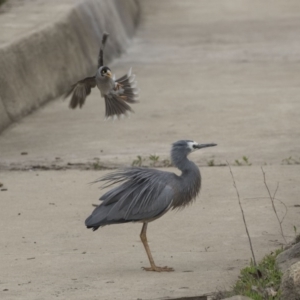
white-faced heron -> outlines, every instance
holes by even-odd
[[[103,65],[103,52],[106,41],[108,37],[108,33],[104,33],[102,41],[102,46],[100,49],[98,59],[98,69],[95,76],[85,78],[72,85],[65,95],[65,98],[72,94],[69,106],[70,108],[75,109],[77,106],[82,107],[85,101],[87,96],[91,93],[91,89],[97,86],[100,91],[101,95],[104,99],[106,108],[105,117],[120,118],[118,117],[124,116],[133,111],[127,103],[137,103],[138,91],[136,87],[135,75],[131,74],[131,68],[127,74],[116,80],[115,79],[109,67]]]
[[[148,223],[164,215],[168,210],[180,208],[184,207],[192,202],[196,197],[200,190],[201,184],[201,177],[199,169],[196,164],[187,158],[188,154],[196,150],[217,145],[213,143],[209,144],[199,144],[190,140],[181,140],[174,143],[171,150],[171,159],[173,164],[182,172],[180,176],[170,172],[142,167],[128,167],[109,174],[96,181],[97,182],[102,181],[107,182],[103,185],[103,189],[117,183],[121,183],[107,192],[100,198],[102,202],[85,221],[86,227],[95,230],[102,226],[131,222],[142,222],[143,226],[140,235],[141,240],[144,246],[150,262],[151,266],[143,269],[149,271],[173,271],[173,268],[156,266],[153,259],[147,240],[146,233]]]

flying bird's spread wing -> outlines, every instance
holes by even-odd
[[[141,168],[127,168],[109,174],[98,181],[106,181],[105,187],[118,183],[123,183],[112,189],[106,193],[99,199],[103,201],[94,211],[91,216],[86,219],[86,226],[95,230],[99,227],[107,225],[128,222],[133,222],[143,220],[153,220],[165,213],[171,207],[175,192],[172,186],[167,183],[174,181],[175,174],[158,170]]]
[[[104,65],[104,53],[103,53],[106,42],[109,35],[108,33],[104,33],[102,39],[102,46],[100,48],[98,58],[98,69],[102,66]]]
[[[137,102],[138,94],[139,91],[136,87],[135,75],[131,73],[131,68],[128,73],[115,81],[116,83],[115,88],[108,93],[105,97],[106,115],[105,113],[106,118],[113,117],[115,116],[119,118],[120,116],[128,114],[128,112],[134,112],[128,104],[128,103],[132,104]]]
[[[91,93],[91,89],[95,87],[96,85],[95,75],[94,77],[88,77],[84,79],[79,81],[75,84],[70,87],[69,91],[65,94],[65,98],[72,94],[72,97],[70,102],[69,105],[70,108],[74,109],[79,105],[80,109],[82,107],[84,103],[87,96]]]

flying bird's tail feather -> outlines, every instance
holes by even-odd
[[[128,115],[129,112],[133,112],[133,111],[130,106],[126,103],[124,99],[120,96],[109,94],[111,95],[105,96],[105,101],[106,111],[105,116],[106,118],[113,117],[115,116],[119,118],[120,117],[123,115]]]
[[[127,115],[129,111],[130,112],[134,112],[131,108],[127,103],[133,104],[138,102],[138,97],[139,91],[136,87],[137,84],[135,80],[135,75],[131,73],[131,68],[128,73],[116,80],[116,89],[112,92],[105,96],[106,114],[106,118],[113,116],[119,117],[123,115]]]

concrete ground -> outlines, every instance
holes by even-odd
[[[0,137],[0,182],[4,184],[0,192],[1,252],[1,299],[133,299],[157,299],[199,295],[230,287],[236,279],[240,269],[248,263],[251,256],[236,196],[228,168],[220,166],[208,167],[208,160],[219,166],[227,162],[233,165],[247,155],[251,166],[234,166],[233,170],[242,200],[257,259],[279,246],[283,240],[264,185],[260,165],[264,165],[269,185],[273,193],[279,181],[277,198],[287,206],[287,215],[283,223],[284,231],[288,241],[294,237],[293,225],[299,228],[300,156],[299,120],[300,110],[299,94],[300,14],[300,1],[228,1],[224,2],[151,0],[141,1],[142,13],[141,24],[128,52],[110,66],[118,77],[132,66],[141,90],[140,103],[134,106],[135,113],[129,119],[113,122],[103,121],[105,105],[95,89],[82,110],[70,111],[67,100],[57,99],[4,131]],[[129,164],[139,155],[145,159],[155,152],[161,161],[167,158],[171,143],[181,138],[192,139],[201,142],[216,142],[219,146],[194,153],[190,158],[202,166],[203,186],[201,194],[193,206],[177,213],[169,213],[149,226],[149,241],[157,264],[175,267],[175,273],[160,274],[144,272],[139,267],[149,265],[139,238],[140,223],[106,227],[94,233],[85,229],[83,223],[102,191],[86,184],[108,171],[74,170]],[[277,201],[278,213],[283,216],[285,207]],[[64,171],[54,171],[59,168],[73,169]],[[41,167],[54,170],[41,171]]]
[[[92,204],[97,204],[100,192],[97,185],[86,184],[106,172],[84,171],[54,171],[2,172],[1,176],[8,190],[1,193],[0,210],[1,240],[1,299],[100,299],[161,299],[200,295],[230,288],[237,278],[240,269],[250,262],[251,254],[236,196],[228,168],[222,167],[210,168],[205,166],[202,170],[203,180],[203,188],[200,196],[194,204],[182,211],[168,213],[162,218],[150,224],[148,228],[148,236],[155,262],[161,266],[171,266],[176,270],[172,273],[155,273],[142,271],[141,267],[150,265],[139,237],[141,224],[126,224],[105,227],[94,232],[85,228],[83,222],[93,209]],[[268,252],[278,247],[283,241],[263,183],[260,167],[233,167],[256,257],[260,259]],[[269,166],[265,168],[271,192],[275,191],[276,183],[280,182],[277,197],[287,205],[288,213],[283,224],[284,231],[289,241],[293,236],[293,225],[299,225],[300,208],[294,206],[299,204],[299,166]],[[278,205],[279,216],[283,216],[284,206]]]

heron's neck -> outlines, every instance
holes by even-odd
[[[174,165],[183,172],[180,177],[180,192],[176,198],[173,203],[173,208],[181,207],[185,206],[195,199],[200,190],[201,184],[201,178],[200,171],[196,164],[188,159],[187,157],[186,157],[173,161]]]
[[[191,165],[195,165],[194,163],[189,160],[186,156],[179,156],[175,154],[172,153],[172,157],[171,158],[172,162],[177,168],[183,172],[189,170]]]
[[[185,156],[182,157],[174,155],[172,157],[172,161],[175,166],[181,171],[182,171],[182,175],[181,175],[183,178],[188,175],[193,176],[197,177],[196,178],[200,177],[200,173],[199,169],[195,163],[191,161]]]
[[[185,158],[185,159],[179,162],[177,162],[177,165],[176,165],[179,170],[182,171],[182,175],[180,176],[184,177],[188,175],[192,176],[199,177],[200,173],[199,169],[195,163],[191,161],[187,158]]]

